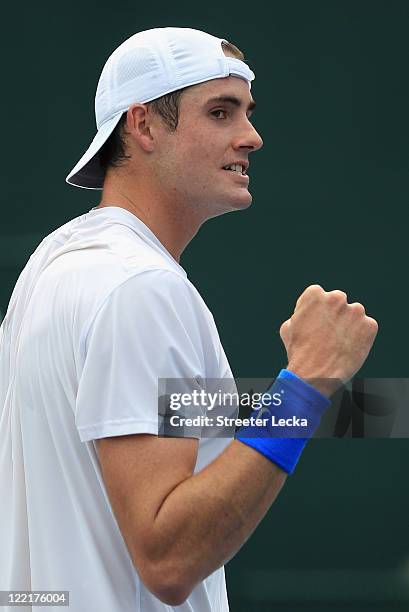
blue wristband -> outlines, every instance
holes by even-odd
[[[282,369],[271,388],[266,393],[272,400],[260,410],[254,410],[249,418],[251,423],[249,426],[240,428],[234,437],[254,449],[276,464],[289,474],[293,473],[302,451],[309,439],[318,427],[321,417],[330,404],[330,400],[292,372]]]

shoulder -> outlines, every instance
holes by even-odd
[[[116,326],[124,326],[128,330],[132,320],[138,328],[144,321],[151,326],[155,322],[160,326],[166,322],[179,321],[189,325],[200,316],[202,305],[198,299],[193,285],[181,274],[169,269],[152,267],[118,280],[116,284],[112,284],[96,305],[89,317],[84,329],[84,337],[88,335],[89,330],[100,320],[115,322]]]
[[[141,307],[146,304],[153,306],[162,302],[170,306],[174,303],[179,305],[193,302],[196,298],[193,287],[184,276],[168,268],[156,267],[148,267],[143,270],[139,271],[120,281],[116,286],[112,287],[110,293],[106,299],[114,300],[125,303],[130,303],[134,308]]]

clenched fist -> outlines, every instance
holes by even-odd
[[[329,396],[344,382],[350,379],[361,367],[368,355],[378,331],[378,324],[373,318],[366,316],[364,307],[359,303],[348,304],[346,294],[338,290],[327,292],[319,285],[311,285],[299,297],[293,314],[290,319],[284,322],[280,329],[280,334],[286,348],[288,359],[288,369],[315,386],[323,393]]]

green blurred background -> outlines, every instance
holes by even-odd
[[[94,135],[93,97],[101,68],[110,52],[133,32],[157,26],[177,25],[202,29],[230,40],[242,49],[257,76],[252,91],[258,105],[254,123],[264,138],[264,148],[253,156],[250,172],[254,202],[249,210],[209,221],[186,251],[181,262],[213,312],[235,376],[272,377],[286,361],[278,333],[279,324],[290,315],[297,296],[310,283],[346,290],[351,301],[362,301],[381,326],[376,344],[361,374],[370,377],[409,377],[407,350],[409,334],[406,243],[408,216],[408,50],[409,1],[304,1],[207,3],[157,1],[153,3],[90,1],[57,3],[47,0],[41,3],[8,3],[2,10],[2,157],[1,164],[2,208],[0,238],[0,310],[4,313],[18,275],[34,247],[49,231],[98,204],[98,193],[66,186],[64,179]],[[226,568],[232,612],[409,611],[409,488],[407,483],[409,440],[338,440],[311,441],[296,472],[254,535]]]

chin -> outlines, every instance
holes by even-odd
[[[208,218],[211,218],[219,216],[229,212],[244,210],[250,207],[252,203],[252,195],[248,192],[241,197],[232,197],[221,200],[216,204],[212,206],[212,210],[207,211],[209,214]]]
[[[234,199],[231,205],[231,210],[244,210],[251,206],[253,198],[249,192],[247,192],[247,194],[241,198],[238,198]]]

